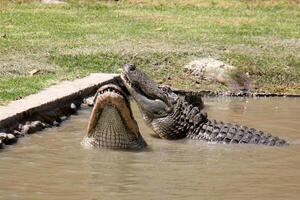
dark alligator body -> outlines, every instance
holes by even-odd
[[[144,73],[132,65],[124,65],[121,77],[128,90],[138,105],[145,121],[154,131],[159,137],[167,139],[178,139],[185,138],[204,141],[208,142],[230,144],[259,144],[273,146],[281,146],[289,144],[284,140],[261,131],[236,124],[226,123],[208,119],[207,114],[201,111],[201,107],[188,101],[184,98],[176,94],[167,86],[160,86],[153,81]]]

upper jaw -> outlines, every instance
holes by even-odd
[[[164,117],[169,113],[171,109],[168,106],[164,101],[157,98],[149,97],[144,94],[143,93],[141,88],[140,88],[136,85],[131,83],[131,82],[127,75],[125,69],[121,74],[121,78],[123,81],[126,87],[129,91],[132,96],[137,103],[140,108],[143,112],[145,114],[151,118],[148,119]]]
[[[120,75],[121,78],[126,88],[129,90],[132,88],[132,85],[129,79],[124,71],[122,71]]]
[[[106,93],[111,93],[111,95],[119,95],[124,98],[125,101],[129,101],[127,100],[127,96],[123,90],[118,86],[114,84],[109,84],[105,85],[99,88],[95,96],[96,99],[97,97],[102,95]],[[95,98],[94,100],[96,100]]]
[[[130,65],[129,64],[125,64],[122,68],[122,70],[120,76],[125,85],[128,90],[130,90],[130,89],[132,86],[132,84],[128,76],[126,75],[128,74],[130,70],[129,69]]]
[[[133,97],[135,98],[135,93],[139,94],[144,96],[150,100],[155,100],[162,101],[166,106],[168,111],[172,111],[172,107],[173,95],[171,99],[169,98],[169,94],[167,94],[160,88],[164,88],[165,87],[161,87],[155,82],[151,79],[143,72],[138,69],[137,69],[132,65],[127,64],[123,66],[123,69],[121,73],[121,78],[123,81],[126,87]],[[133,74],[132,76],[137,76],[135,77],[131,77],[131,73]]]

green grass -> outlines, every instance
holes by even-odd
[[[22,76],[16,77],[2,77],[0,80],[0,104],[3,104],[13,99],[18,99],[33,93],[37,92],[43,88],[48,86],[57,82],[56,77],[52,75],[48,75],[44,76],[38,75],[39,76],[26,77]]]
[[[146,1],[141,0],[113,1],[78,1],[74,0],[62,5],[44,5],[32,0],[18,0],[14,1],[1,1],[0,10],[0,104],[35,92],[44,87],[63,79],[71,79],[84,76],[92,72],[117,72],[118,68],[125,63],[130,62],[135,63],[158,81],[178,88],[226,90],[225,86],[197,80],[186,75],[183,71],[183,66],[190,61],[197,58],[210,56],[232,64],[238,67],[238,73],[248,73],[251,81],[251,87],[261,90],[275,92],[300,93],[300,5],[295,1],[265,1],[213,0],[206,1],[202,0]],[[37,77],[28,76],[28,72],[36,68],[44,72]]]

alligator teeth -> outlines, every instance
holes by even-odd
[[[131,88],[132,86],[132,85],[127,76],[122,72],[121,76],[124,81],[125,82],[127,86]]]

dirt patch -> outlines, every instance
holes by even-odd
[[[50,64],[44,59],[38,58],[40,59],[35,59],[23,56],[17,55],[15,56],[1,56],[0,59],[0,67],[1,65],[0,72],[0,77],[3,76],[22,76],[31,75],[32,71],[34,70],[38,71],[38,74],[53,74],[57,73],[58,69],[57,65]]]
[[[300,50],[300,39],[296,39],[296,38],[291,39],[275,37],[267,36],[269,37],[265,37],[259,36],[261,37],[253,37],[253,40],[258,42],[262,44],[264,46],[269,47],[271,48],[275,46],[278,47],[288,49],[289,52],[297,53],[294,55],[298,55],[300,58],[299,54]]]

